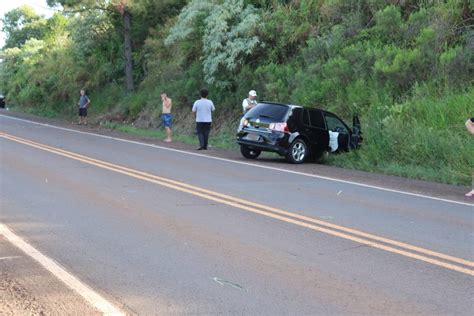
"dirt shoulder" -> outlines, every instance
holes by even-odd
[[[1,251],[0,262],[0,315],[100,315],[101,313],[92,307],[80,296],[65,285],[31,258],[10,243],[0,235],[0,247]]]
[[[268,167],[309,174],[322,177],[360,183],[365,185],[381,187],[392,190],[396,190],[425,195],[438,198],[470,203],[474,203],[474,199],[465,197],[464,194],[471,189],[465,186],[456,186],[404,178],[376,173],[372,173],[335,167],[314,163],[307,163],[300,165],[294,165],[285,163],[283,159],[272,156],[265,157],[252,161],[243,158],[237,150],[228,150],[214,148],[206,152],[198,152],[205,155]],[[156,139],[136,136],[104,128],[98,125],[81,126],[63,119],[50,119],[22,113],[0,110],[0,114],[4,115],[33,121],[81,131],[146,143],[186,151],[194,152],[194,145],[177,142],[169,143]]]

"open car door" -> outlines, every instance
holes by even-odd
[[[350,145],[351,149],[355,149],[359,148],[362,141],[363,140],[362,135],[360,120],[359,121],[358,115],[353,115],[353,122],[352,133],[350,141]]]

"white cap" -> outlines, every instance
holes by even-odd
[[[257,94],[255,90],[250,90],[248,94],[251,96],[255,96],[256,98]]]

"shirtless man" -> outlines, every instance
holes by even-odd
[[[166,93],[164,91],[162,94],[161,92],[162,104],[162,121],[166,131],[167,137],[164,141],[167,142],[172,142],[172,138],[171,137],[172,133],[171,129],[172,117],[171,113],[172,103],[172,99],[168,97]]]

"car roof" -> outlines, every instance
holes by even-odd
[[[344,121],[343,119],[342,119],[336,114],[332,112],[318,108],[303,106],[299,105],[282,103],[278,102],[266,101],[262,101],[258,103],[263,103],[272,105],[280,105],[287,106],[293,109],[294,108],[310,109],[317,110],[336,116],[338,118],[343,121],[343,123],[347,125]]]
[[[257,102],[260,104],[261,103],[273,105],[281,105],[290,107],[294,108],[292,107],[298,107],[303,108],[302,106],[298,105],[283,103],[279,102],[265,101],[264,101]]]
[[[280,105],[287,106],[293,108],[298,108],[311,109],[318,110],[329,113],[334,114],[330,112],[322,109],[318,108],[311,107],[298,105],[294,104],[289,104],[276,102],[266,101],[262,101],[258,103],[272,104],[275,105]]]
[[[318,108],[307,107],[299,105],[289,104],[277,102],[267,101],[260,101],[262,102],[258,102],[258,104],[262,104],[279,105],[286,106],[292,108],[296,108],[309,109],[318,110],[322,112],[330,114],[336,117],[341,120],[346,127],[350,130],[351,130],[347,123],[336,114],[322,109]]]

